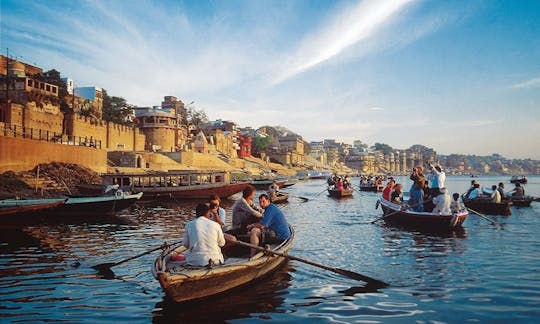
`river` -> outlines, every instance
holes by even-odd
[[[280,205],[296,232],[296,240],[290,254],[322,264],[353,271],[388,282],[391,286],[374,291],[361,282],[296,261],[291,261],[266,280],[238,289],[227,295],[188,305],[179,305],[168,301],[149,269],[158,252],[151,253],[112,268],[115,274],[113,279],[101,277],[91,266],[106,262],[115,262],[158,247],[165,241],[180,240],[186,217],[190,216],[196,202],[152,202],[140,204],[110,221],[2,228],[0,234],[0,322],[31,322],[64,321],[72,323],[110,323],[114,321],[140,323],[241,322],[283,322],[307,321],[314,323],[382,322],[386,323],[421,322],[455,323],[470,322],[539,322],[540,315],[540,203],[534,201],[529,208],[512,208],[512,216],[488,216],[500,224],[501,229],[472,213],[464,223],[463,230],[447,234],[430,234],[386,226],[382,221],[370,224],[383,213],[375,207],[376,193],[355,192],[353,198],[338,200],[326,196],[323,180],[300,181],[286,191],[310,201],[291,197],[288,204]],[[450,193],[467,191],[471,177],[448,177],[447,183]],[[485,187],[503,181],[508,189],[512,188],[508,177],[481,177],[475,179]],[[540,177],[530,177],[525,189],[528,195],[540,196]],[[224,200],[223,204],[229,214],[233,201]],[[408,189],[410,181],[399,177]],[[353,184],[358,185],[359,179],[353,177]]]

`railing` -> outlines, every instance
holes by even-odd
[[[84,146],[101,149],[102,145],[101,140],[96,140],[92,137],[87,137],[68,135],[47,130],[28,128],[16,125],[0,124],[0,134],[7,137],[18,137],[28,139],[45,141],[50,142],[67,145]]]

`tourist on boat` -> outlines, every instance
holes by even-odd
[[[387,184],[385,188],[383,189],[382,196],[384,200],[390,201],[390,197],[393,190],[395,184],[395,180],[394,179],[390,179]]]
[[[498,187],[497,189],[501,197],[501,200],[505,200],[506,199],[506,195],[504,189],[504,184],[503,182],[499,182]]]
[[[263,210],[260,209],[260,207],[256,206],[253,200],[255,196],[255,188],[252,186],[248,186],[243,190],[241,198],[235,202],[232,208],[232,227],[236,234],[243,234],[247,233],[246,225],[257,222],[263,217]]]
[[[459,193],[455,193],[452,195],[452,199],[453,198],[451,202],[450,207],[452,213],[460,213],[463,208],[463,207],[459,201]]]
[[[335,190],[340,191],[342,191],[344,188],[343,182],[341,178],[339,176],[335,184]]]
[[[450,214],[451,212],[451,199],[448,193],[446,188],[440,188],[439,192],[440,192],[437,196],[433,198],[433,202],[435,206],[433,210],[434,213],[445,214]]]
[[[186,263],[193,266],[200,266],[217,265],[224,262],[224,258],[221,249],[227,241],[235,242],[237,238],[232,235],[224,234],[219,224],[211,220],[210,209],[209,205],[201,203],[196,206],[196,214],[197,218],[187,223],[184,231],[182,243],[187,249],[184,253],[186,259]]]
[[[327,180],[327,184],[329,187],[333,187],[335,184],[335,176],[333,173]]]
[[[492,192],[489,196],[492,202],[497,203],[501,203],[501,196],[498,190],[497,189],[497,185],[492,185],[491,190],[492,188]]]
[[[391,202],[397,204],[401,204],[403,203],[403,199],[402,184],[398,183],[394,186],[394,189],[391,194]]]
[[[516,184],[515,182],[515,187],[511,192],[512,197],[521,197],[525,196],[525,191],[524,189],[518,181]]]
[[[272,184],[270,185],[268,190],[267,193],[271,200],[274,200],[278,195],[279,187],[276,181],[277,180],[273,180]]]
[[[260,207],[264,209],[264,214],[262,220],[259,222],[248,225],[247,228],[250,232],[250,243],[254,245],[278,243],[290,238],[291,233],[288,224],[282,211],[270,201],[269,197],[265,194],[261,194],[259,197],[259,201]],[[251,248],[251,256],[255,255],[258,250]]]
[[[214,194],[212,194],[209,199],[209,203],[212,208],[212,204],[218,205],[217,206],[217,212],[218,213],[213,216],[216,217],[220,219],[220,223],[222,224],[222,228],[226,226],[226,213],[225,209],[220,206],[221,200],[219,196]]]
[[[471,199],[480,198],[481,194],[480,188],[480,184],[475,182],[473,185],[473,189],[468,192],[467,197],[469,199]]]
[[[426,163],[430,168],[432,176],[431,181],[431,194],[434,198],[435,197],[441,192],[440,190],[441,188],[445,188],[445,182],[446,176],[442,169],[440,165],[433,166],[431,163],[427,162]]]
[[[348,175],[345,175],[344,179],[343,180],[343,187],[344,189],[348,189],[350,186],[350,181]]]
[[[409,204],[413,209],[415,211],[420,212],[424,211],[423,201],[423,197],[424,193],[423,190],[425,179],[421,165],[417,167],[413,168],[410,178],[413,182],[410,189],[410,197]]]
[[[210,214],[210,219],[216,222],[223,228],[225,225],[219,216],[219,205],[218,205],[213,202],[211,202],[210,204],[209,202]]]

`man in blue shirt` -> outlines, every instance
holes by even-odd
[[[248,225],[247,228],[250,232],[250,243],[256,245],[263,244],[278,243],[290,238],[291,233],[287,222],[283,213],[276,205],[272,204],[267,194],[261,194],[259,197],[259,201],[260,207],[265,209],[261,222]],[[255,249],[251,249],[251,257],[258,251]]]

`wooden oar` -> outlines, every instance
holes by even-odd
[[[316,195],[317,196],[321,195],[322,193],[328,190],[328,188],[325,189]]]
[[[303,259],[298,257],[283,253],[274,251],[268,248],[264,248],[257,245],[255,245],[241,241],[237,241],[234,243],[241,245],[262,251],[283,257],[289,259],[298,261],[317,267],[337,273],[353,279],[366,282],[366,283],[375,285],[381,288],[389,286],[389,284],[385,282],[354,272],[347,270],[336,268],[330,267],[325,265],[319,264],[309,260]]]
[[[482,214],[468,207],[466,207],[467,209],[468,210],[473,213],[490,222],[494,225],[495,225],[502,229],[502,225],[496,222]]]
[[[373,224],[378,221],[390,216],[394,215],[403,211],[404,210],[400,210],[402,209],[395,211],[388,214],[382,216],[371,222],[371,224]],[[413,208],[420,205],[420,204],[424,204],[424,203],[429,201],[429,199],[418,203],[407,206],[407,208]]]
[[[298,198],[302,200],[304,201],[302,202],[306,202],[310,200],[309,199],[304,197],[291,194],[287,192],[281,191],[279,191],[286,194],[292,197]]]
[[[140,257],[146,255],[163,248],[167,245],[166,241],[165,243],[158,247],[148,251],[139,254],[126,259],[122,260],[118,262],[110,263],[104,263],[93,266],[91,267],[93,268],[97,270],[98,270],[98,272],[110,274],[111,272],[110,268],[124,263]],[[171,244],[169,245],[171,246],[180,244],[183,241],[178,241]]]

